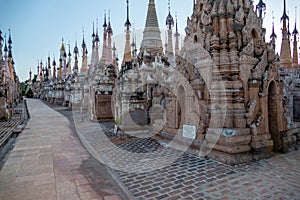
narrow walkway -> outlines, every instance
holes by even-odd
[[[27,99],[28,107],[31,117],[25,129],[20,135],[14,149],[12,150],[6,163],[0,172],[0,200],[12,199],[33,200],[55,199],[60,200],[90,199],[113,200],[126,199],[126,196],[113,180],[107,172],[107,169],[92,157],[81,144],[71,127],[68,119],[62,115],[55,111],[39,100]]]

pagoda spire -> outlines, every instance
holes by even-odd
[[[66,63],[67,55],[65,48],[64,41],[64,40],[62,37],[62,43],[60,51],[61,55],[60,53],[61,61],[60,59],[62,66],[62,76],[60,76],[64,79],[66,78],[67,72],[67,61]]]
[[[296,27],[297,21],[297,7],[295,7],[295,25],[294,29],[292,33],[294,37],[293,42],[293,65],[296,69],[296,70],[300,69],[298,67],[299,62],[298,64],[298,53],[297,36],[299,33],[297,29],[297,25]]]
[[[136,39],[135,30],[133,27],[132,34],[132,44],[131,42],[132,56],[133,60],[135,60],[137,55],[136,43]]]
[[[287,14],[286,13],[286,0],[284,0],[284,10],[282,18],[281,16],[281,21],[285,20],[289,20],[289,18]]]
[[[8,63],[7,55],[8,57],[8,51],[6,39],[6,33],[4,36],[4,63],[5,61],[4,65],[3,74],[4,72],[3,77],[3,83],[6,83],[7,78],[9,77],[9,72],[8,65],[7,61]]]
[[[179,54],[179,39],[180,35],[178,31],[178,30],[177,15],[177,13],[175,17],[176,17],[176,31],[174,35],[175,37],[175,56],[178,56]]]
[[[37,60],[37,68],[36,81],[40,81],[39,76],[39,60]]]
[[[94,22],[93,21],[93,26],[92,39],[92,44],[94,48],[95,37],[96,35],[95,36],[94,26]]]
[[[40,81],[43,82],[44,81],[43,68],[43,64],[41,59],[39,71]]]
[[[75,40],[75,46],[73,51],[75,59],[74,64],[73,72],[76,74],[78,74],[78,59],[79,51],[77,45],[77,40]]]
[[[93,29],[92,38],[95,38],[96,34],[95,36],[95,32],[94,29],[95,31],[94,26],[94,20],[93,23]]]
[[[96,20],[96,28],[95,43],[95,58],[96,64],[99,60],[99,43],[100,41],[98,31],[98,17]]]
[[[81,48],[82,46],[82,64],[80,72],[82,74],[86,74],[87,72],[87,55],[88,53],[86,45],[84,38],[84,29],[83,31],[83,38]]]
[[[43,67],[44,75],[44,81],[48,81],[49,79],[48,65],[48,61],[47,60],[44,68]]]
[[[104,17],[103,32],[103,45],[102,54],[101,61],[104,63],[106,63],[107,59],[107,29],[106,16],[106,12],[105,10]]]
[[[14,63],[12,55],[12,45],[11,32],[9,28],[9,32],[8,47],[8,68],[10,75],[10,79],[13,80],[14,80],[14,66],[13,68]]]
[[[5,38],[4,45],[4,55],[6,61],[8,55],[8,51],[6,39],[6,33],[4,37]]]
[[[167,17],[166,20],[166,25],[168,29],[172,29],[172,28],[174,25],[174,20],[171,14],[170,7],[170,0],[168,2],[168,8],[169,12]]]
[[[9,28],[9,32],[8,47],[8,58],[12,58],[12,45],[11,32]]]
[[[295,8],[295,25],[294,29],[292,33],[293,35],[297,35],[299,33],[297,29],[297,5]]]
[[[65,49],[64,40],[62,37],[62,42],[60,50],[60,55],[62,58],[65,52]]]
[[[112,50],[113,54],[112,53],[113,59],[113,65],[116,66],[116,49],[117,51],[115,44],[115,42],[113,42],[113,46]]]
[[[51,62],[50,53],[48,56],[48,63],[47,61],[48,65],[48,78],[51,79],[52,79],[51,66]]]
[[[273,19],[272,24],[272,33],[270,37],[272,43],[275,45],[275,41],[277,37],[276,33],[275,35],[274,24],[274,19],[273,10],[272,12],[272,16],[273,14],[272,19]]]
[[[3,39],[2,35],[2,31],[0,29],[0,60],[4,59],[3,58],[2,54],[3,54],[2,50],[3,44],[2,43]]]
[[[106,16],[106,10],[104,10],[104,22],[103,27],[107,27]]]
[[[173,43],[172,36],[173,38],[172,28],[174,25],[174,20],[171,14],[170,9],[170,0],[169,0],[168,5],[169,11],[168,15],[166,19],[166,25],[168,30],[167,33],[168,31],[168,36],[167,40],[166,53],[171,55],[175,54],[173,52]]]
[[[92,68],[94,68],[94,66],[99,60],[99,41],[100,43],[98,32],[98,19],[96,19],[96,35],[94,32],[95,28],[94,27],[94,22],[93,25],[93,29],[92,40],[93,38],[92,48],[91,65]]]
[[[53,66],[53,79],[57,78],[56,77],[56,63],[55,58],[54,56],[52,64]]]
[[[282,18],[281,16],[281,21],[283,21],[282,35],[282,39],[280,57],[280,63],[281,67],[285,67],[290,68],[292,67],[292,63],[290,47],[290,43],[288,33],[287,24],[287,20],[289,20],[289,18],[287,14],[286,13],[286,0],[284,0],[284,10]]]
[[[289,41],[290,41],[291,32],[290,31],[290,21],[288,19],[287,32],[287,33]]]
[[[143,39],[141,45],[141,50],[145,50],[153,53],[154,56],[157,53],[162,54],[163,50],[161,36],[161,32],[159,28],[157,15],[156,11],[155,2],[154,0],[149,0],[147,15],[145,26],[143,34]]]
[[[32,80],[32,74],[31,69],[30,67],[29,76],[29,81],[31,84]]]
[[[266,4],[262,1],[264,0],[259,0],[259,2],[256,6],[257,11],[258,9],[259,15],[259,19],[260,25],[262,28],[263,22],[263,12],[265,12],[266,8]]]
[[[92,41],[92,49],[91,64],[94,65],[95,63],[95,38],[96,34],[95,36],[94,22],[93,21],[93,26]]]
[[[70,43],[69,41],[68,48],[69,48],[68,57],[67,71],[67,75],[71,75],[72,73],[71,58],[72,54],[71,56]]]
[[[113,63],[112,56],[112,40],[113,30],[111,26],[110,14],[110,10],[108,10],[108,20],[107,35],[107,64],[110,65]]]
[[[126,63],[131,62],[132,58],[130,42],[130,30],[131,24],[129,20],[129,2],[128,0],[126,1],[127,5],[127,19],[125,23],[126,31],[126,38],[124,54],[122,64],[123,67]]]
[[[125,23],[125,27],[129,26],[130,28],[131,24],[129,18],[129,0],[126,0],[127,6],[127,19]]]

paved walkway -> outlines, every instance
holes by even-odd
[[[300,151],[293,152],[286,154],[279,154],[269,159],[235,166],[229,166],[206,158],[202,158],[187,152],[181,152],[170,147],[166,143],[162,143],[153,138],[139,138],[124,134],[114,135],[112,124],[108,123],[97,124],[89,121],[86,113],[81,110],[70,111],[63,107],[52,107],[60,113],[53,110],[39,100],[29,100],[28,104],[31,115],[28,125],[19,138],[15,148],[11,153],[5,166],[0,172],[0,199],[87,199],[143,199],[236,199],[300,199]],[[75,128],[78,135],[74,134]],[[81,142],[86,147],[82,147]]]
[[[133,195],[135,199],[201,199],[268,199],[300,199],[300,151],[276,155],[272,158],[235,166],[230,166],[205,158],[201,158],[193,154],[176,150],[152,138],[138,138],[125,134],[121,134],[121,138],[113,133],[112,125],[108,123],[97,124],[82,120],[82,112],[73,111],[74,120],[80,137],[86,147],[98,160],[114,169],[114,172]]]
[[[126,199],[126,196],[113,180],[107,172],[107,169],[92,157],[81,144],[74,132],[71,128],[69,120],[64,116],[50,108],[39,100],[34,100],[28,99],[27,103],[31,117],[25,129],[18,138],[15,148],[12,150],[6,163],[0,172],[0,200],[10,199],[23,200],[30,200],[59,199],[63,200],[88,199],[113,200]]]

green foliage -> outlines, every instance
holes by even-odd
[[[27,82],[25,81],[26,82],[21,82],[21,90],[22,96],[24,96],[26,92],[27,86]]]
[[[28,98],[33,98],[33,91],[30,89],[29,89],[25,96]]]
[[[120,117],[121,118],[113,119],[113,123],[119,126],[120,126],[122,122],[122,118]]]

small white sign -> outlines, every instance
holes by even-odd
[[[195,139],[196,137],[196,126],[190,125],[185,125],[184,123],[183,128],[183,137],[189,138],[191,139]]]

